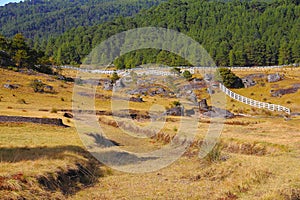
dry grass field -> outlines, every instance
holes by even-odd
[[[73,83],[57,80],[50,76],[39,74],[31,75],[0,69],[0,115],[41,117],[46,118],[60,118],[70,127],[63,127],[26,123],[0,123],[0,199],[216,199],[220,200],[239,199],[288,199],[295,200],[300,198],[300,116],[294,116],[285,120],[280,113],[273,113],[252,108],[232,100],[228,98],[226,108],[236,113],[241,113],[249,115],[248,117],[238,117],[226,120],[218,144],[206,158],[202,159],[198,157],[199,150],[210,126],[210,119],[200,119],[194,141],[185,154],[169,166],[154,172],[134,174],[118,171],[102,164],[94,159],[87,151],[74,126],[74,121],[63,116],[65,110],[72,110]],[[122,132],[115,123],[113,117],[108,115],[101,115],[99,122],[103,130],[108,138],[120,144],[120,148],[132,152],[146,152],[158,149],[170,142],[179,128],[180,117],[169,117],[159,135],[149,138],[135,138]],[[291,108],[294,113],[300,112],[300,91],[280,97],[271,97],[270,92],[273,84],[277,84],[281,88],[288,88],[293,84],[300,83],[300,69],[283,68],[279,73],[285,74],[285,79],[275,83],[268,83],[262,79],[256,86],[242,89],[236,89],[235,92],[254,99],[282,105]],[[168,108],[175,99],[169,99],[146,96],[143,103],[130,102],[129,108],[138,111],[144,115],[154,102]],[[102,90],[99,86],[96,90],[100,97],[96,99],[96,110],[111,111],[110,92]],[[29,84],[34,78],[54,87],[54,93],[34,93]],[[234,71],[241,77],[252,73],[275,73],[272,71]],[[20,85],[19,89],[7,89],[2,86],[7,83]],[[141,127],[149,124],[149,120],[134,120]],[[64,75],[75,77],[76,72],[68,70],[63,70]],[[203,90],[198,93],[200,98],[208,98],[207,93]],[[189,133],[195,130],[186,129],[185,132]]]

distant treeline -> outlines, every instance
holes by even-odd
[[[182,32],[191,37],[203,45],[213,58],[218,66],[258,66],[296,63],[300,62],[300,38],[299,34],[300,26],[300,9],[299,2],[294,0],[256,1],[240,1],[236,0],[227,2],[215,1],[193,0],[172,0],[142,12],[131,18],[119,18],[111,22],[106,23],[91,27],[82,27],[73,29],[56,38],[49,39],[48,43],[43,47],[49,57],[51,55],[58,64],[80,63],[84,58],[96,45],[110,36],[123,31],[139,27],[152,26],[164,27]],[[152,49],[133,52],[118,59],[115,63],[119,68],[130,68],[144,63],[163,62],[170,65],[185,65],[186,61],[166,52]]]
[[[51,62],[57,64],[80,64],[96,45],[115,34],[127,30],[146,26],[169,28],[186,34],[201,43],[215,61],[218,66],[262,66],[287,64],[300,62],[300,38],[299,34],[300,26],[300,8],[298,0],[245,1],[236,0],[228,1],[184,0],[171,0],[146,10],[143,10],[133,17],[119,17],[112,21],[95,26],[74,28],[57,37],[53,37],[39,44],[39,48],[45,51],[45,55],[50,58]],[[154,49],[145,49],[129,53],[115,60],[114,64],[119,68],[131,68],[146,63],[160,63],[172,66],[189,65],[186,60],[168,52]]]
[[[142,9],[146,9],[167,0],[50,0],[26,0],[19,3],[12,3],[2,7],[0,7],[0,33],[10,37],[18,33],[22,33],[26,38],[34,39],[36,43],[41,39],[46,38],[49,36],[57,36],[70,29],[75,27],[96,25],[108,21],[110,21],[119,16],[132,16],[137,13]]]

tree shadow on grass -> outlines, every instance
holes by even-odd
[[[100,177],[104,176],[104,172],[102,168],[100,168],[101,164],[87,151],[83,147],[69,145],[69,146],[41,147],[35,147],[31,148],[27,147],[0,147],[0,165],[3,163],[20,163],[26,161],[37,161],[40,159],[49,159],[49,165],[51,165],[51,160],[57,159],[65,161],[64,166],[57,166],[57,169],[54,171],[38,174],[34,177],[40,185],[45,191],[56,192],[60,192],[65,195],[71,195],[82,189],[93,185],[98,182]],[[26,181],[22,174],[25,172],[20,172],[20,176],[13,175],[0,177],[2,181],[18,178],[17,181],[24,184],[24,188],[31,187],[30,185],[26,185]],[[72,158],[73,161],[69,161],[68,158]],[[65,167],[67,166],[74,166],[72,167]],[[72,162],[74,163],[67,163]]]
[[[158,159],[158,157],[140,157],[134,154],[122,151],[115,151],[111,150],[113,151],[99,152],[92,152],[94,156],[103,162],[104,164],[116,166],[121,166],[125,165],[136,164],[141,162],[145,162],[145,161]]]

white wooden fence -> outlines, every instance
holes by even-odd
[[[231,98],[238,101],[248,105],[262,109],[267,109],[273,111],[280,111],[285,112],[290,115],[291,112],[289,108],[279,105],[262,102],[251,99],[235,93],[227,88],[222,84],[220,82],[219,87],[221,91],[222,91]]]

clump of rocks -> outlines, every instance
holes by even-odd
[[[109,91],[113,89],[113,83],[112,85],[111,81],[105,81],[103,85],[103,90],[105,90]]]
[[[15,84],[4,84],[3,87],[7,89],[18,89],[20,86],[21,85]]]
[[[182,116],[184,112],[184,108],[181,106],[178,106],[171,108],[167,110],[164,114],[166,115],[175,116]]]
[[[284,76],[279,74],[280,73],[276,73],[274,74],[269,74],[267,77],[267,79],[269,83],[276,82],[277,82],[284,79]]]
[[[133,102],[136,102],[140,103],[144,102],[142,98],[140,97],[130,97],[130,99],[129,100]]]
[[[207,101],[206,99],[202,99],[199,103],[199,110],[202,115],[206,117],[210,117],[215,118],[219,117],[226,118],[233,118],[234,116],[234,114],[227,110],[215,107],[216,106],[208,106]]]

